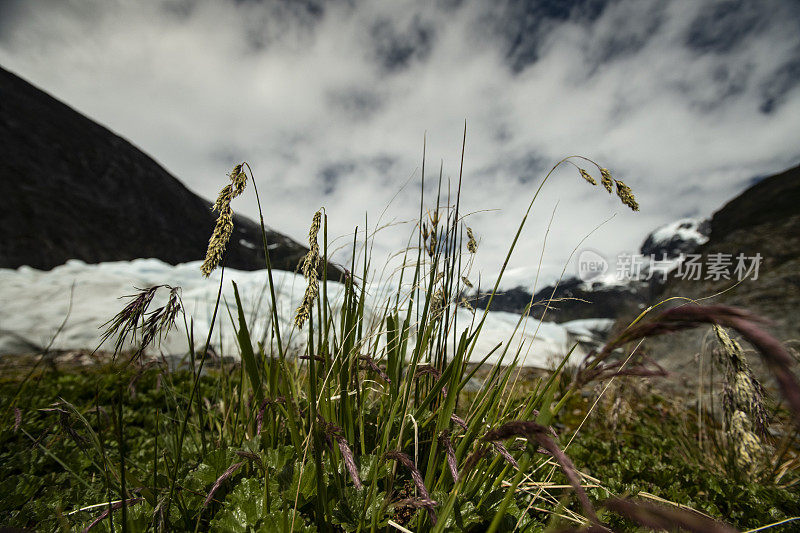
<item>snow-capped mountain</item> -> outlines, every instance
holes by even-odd
[[[648,235],[640,249],[642,255],[646,257],[653,256],[657,258],[665,257],[670,260],[679,257],[681,253],[687,254],[693,252],[701,245],[707,243],[711,228],[709,219],[683,218],[660,227]]]

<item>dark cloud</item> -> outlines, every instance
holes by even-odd
[[[319,173],[319,176],[321,180],[324,194],[329,195],[335,191],[341,179],[346,176],[350,175],[356,170],[356,163],[347,161],[349,162],[337,162],[329,164],[322,168]]]
[[[570,20],[579,20],[593,21],[599,17],[610,2],[606,0],[504,0],[491,3],[487,18],[490,24],[503,39],[506,57],[510,67],[515,72],[519,72],[538,60],[541,52],[540,48],[547,35],[557,24]]]
[[[427,131],[426,199],[435,197],[441,160],[444,192],[458,180],[464,117],[468,120],[462,207],[483,239],[475,264],[489,277],[506,250],[509,227],[516,227],[542,177],[565,154],[582,154],[600,162],[633,188],[643,209],[637,214],[621,211],[614,197],[583,182],[572,167],[559,171],[543,190],[527,224],[543,231],[557,201],[564,216],[553,223],[542,275],[559,271],[577,239],[614,212],[619,216],[586,244],[610,253],[637,250],[647,231],[688,213],[706,215],[742,190],[750,176],[773,173],[799,161],[800,55],[800,2],[783,0],[756,2],[699,2],[695,0],[506,0],[478,2],[407,0],[379,2],[347,0],[182,1],[136,2],[109,0],[13,2],[0,0],[0,63],[137,144],[202,196],[215,197],[231,164],[245,159],[254,166],[267,222],[296,239],[305,240],[311,214],[325,204],[333,236],[345,235],[363,223],[366,210],[371,224],[387,211],[385,221],[412,220],[418,211],[423,134]],[[544,243],[533,230],[518,244],[519,265],[509,264],[508,284],[530,281]],[[376,249],[391,253],[404,246],[410,227],[392,225],[375,240]],[[243,194],[236,211],[258,217],[255,201]]]
[[[392,156],[384,154],[378,154],[373,156],[357,160],[345,160],[337,161],[324,165],[321,169],[318,174],[324,195],[330,195],[336,192],[344,182],[353,178],[358,179],[359,175],[365,176],[380,175],[385,176],[390,173],[397,162],[396,158]]]
[[[401,26],[391,19],[385,18],[375,21],[370,30],[370,34],[376,59],[383,69],[389,72],[400,70],[407,68],[415,61],[424,61],[429,55],[433,46],[435,35],[435,29],[432,23],[424,21],[421,16],[416,15],[406,24]]]
[[[475,172],[479,176],[481,181],[486,180],[495,180],[500,176],[514,179],[520,184],[526,185],[540,180],[543,176],[543,172],[546,168],[549,162],[552,167],[552,162],[546,156],[533,152],[525,152],[520,154],[506,154],[497,161]]]
[[[323,19],[325,14],[326,2],[319,0],[234,0],[247,15],[243,22],[243,30],[248,46],[255,51],[261,50],[277,42],[284,42],[288,39],[310,38],[314,29]],[[331,0],[328,6],[340,6],[342,2]]]
[[[667,20],[666,10],[667,4],[660,2],[640,2],[630,6],[606,14],[609,18],[606,26],[611,30],[597,32],[587,44],[586,57],[593,71],[606,63],[634,55],[642,50],[658,32],[661,27]]]
[[[367,88],[360,88],[356,87],[342,90],[332,90],[328,92],[327,97],[333,107],[350,117],[359,120],[363,120],[368,118],[380,110],[382,105],[382,100],[375,90]]]
[[[8,40],[13,29],[18,22],[24,19],[26,12],[26,4],[30,4],[25,0],[0,0],[0,43]]]
[[[795,49],[794,56],[784,63],[769,76],[763,83],[761,87],[762,101],[759,110],[766,114],[774,113],[787,98],[788,93],[797,88],[800,83],[800,48]]]
[[[757,0],[729,0],[723,1],[710,2],[703,5],[699,13],[687,30],[685,38],[686,45],[691,49],[699,53],[712,53],[723,54],[731,52],[735,48],[745,44],[749,35],[757,33],[762,30],[767,24],[769,14],[765,12],[764,2]]]

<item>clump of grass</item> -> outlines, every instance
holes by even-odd
[[[292,335],[303,330],[306,341],[302,357],[289,357],[281,335],[265,230],[262,235],[269,284],[272,344],[254,343],[236,285],[228,316],[236,328],[236,346],[223,347],[240,355],[239,363],[207,368],[224,280],[220,279],[212,325],[203,348],[196,354],[192,330],[187,324],[188,365],[172,374],[162,367],[115,370],[107,379],[118,377],[136,381],[136,398],[118,383],[112,397],[100,386],[81,408],[58,405],[60,436],[51,435],[46,447],[17,423],[18,432],[54,458],[68,436],[86,460],[80,464],[62,464],[73,480],[85,488],[82,504],[69,515],[73,525],[90,528],[167,531],[392,531],[539,531],[548,526],[607,530],[607,516],[595,511],[603,506],[640,523],[643,510],[587,488],[588,473],[580,472],[568,455],[568,445],[551,426],[565,407],[591,381],[622,376],[651,376],[661,373],[641,359],[628,369],[612,360],[611,353],[633,340],[712,321],[736,329],[782,364],[771,341],[750,327],[750,317],[725,309],[669,312],[653,322],[632,327],[587,361],[573,381],[564,372],[569,353],[552,373],[522,385],[515,378],[523,347],[503,343],[485,355],[475,351],[491,303],[538,194],[555,169],[577,158],[573,156],[560,161],[541,182],[518,226],[483,314],[474,314],[470,324],[458,324],[457,301],[469,283],[471,259],[478,251],[478,240],[460,212],[461,175],[455,199],[441,193],[441,172],[435,208],[425,213],[423,194],[414,239],[420,243],[403,251],[405,260],[392,295],[367,310],[372,273],[369,232],[360,244],[354,235],[354,253],[337,301],[328,286],[328,223],[323,209],[314,214],[309,232],[309,249],[301,270],[308,286],[293,321]],[[148,311],[157,287],[142,290],[109,324],[108,337],[116,335],[118,350],[129,338],[141,338],[143,347],[170,328],[180,310],[178,292],[162,309]],[[224,251],[232,230],[231,200],[244,192],[251,168],[245,163],[235,166],[214,207],[219,215],[202,269],[205,276],[224,263]],[[584,158],[599,169],[601,185],[635,211],[638,207],[631,190],[606,169]],[[486,375],[481,390],[468,393],[464,389],[479,369]],[[135,417],[130,404],[149,400],[150,417]],[[103,404],[111,402],[115,416],[101,418]],[[580,166],[578,175],[596,187],[597,181]],[[484,364],[497,351],[497,364]]]

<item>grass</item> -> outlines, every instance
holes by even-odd
[[[366,313],[369,280],[375,279],[366,241],[353,256],[346,274],[342,301],[328,299],[328,224],[324,209],[314,216],[303,272],[309,285],[293,326],[305,332],[306,344],[301,358],[287,353],[275,304],[271,308],[273,330],[267,343],[253,343],[237,289],[235,307],[216,306],[215,317],[227,316],[237,328],[237,362],[212,361],[213,328],[199,352],[189,337],[186,356],[177,371],[141,355],[178,321],[190,328],[175,287],[144,288],[108,326],[108,336],[119,340],[113,362],[66,372],[37,364],[24,372],[6,374],[0,387],[4,417],[0,442],[0,525],[40,530],[145,531],[448,531],[636,530],[639,525],[682,525],[690,529],[729,531],[715,519],[725,519],[744,529],[798,516],[795,411],[774,407],[773,434],[761,435],[763,447],[782,451],[746,464],[732,460],[725,422],[705,418],[702,433],[684,422],[694,411],[669,405],[653,394],[612,395],[627,404],[628,415],[620,418],[620,408],[603,404],[612,393],[591,394],[592,386],[625,380],[641,384],[657,373],[632,345],[646,337],[711,322],[732,328],[765,352],[792,410],[795,379],[785,368],[784,355],[748,316],[714,309],[682,314],[669,311],[651,320],[641,320],[579,368],[562,363],[546,376],[518,379],[516,369],[523,348],[504,343],[495,349],[501,360],[494,366],[469,364],[484,356],[473,351],[489,308],[465,324],[456,312],[477,245],[460,212],[460,178],[454,199],[437,196],[429,212],[420,198],[420,215],[392,293],[373,314]],[[221,217],[202,270],[206,275],[223,261],[231,199],[243,191],[250,169],[245,163],[236,167],[217,204]],[[598,166],[603,186],[631,208],[639,209],[630,189]],[[490,295],[495,293],[546,175],[520,223]],[[170,290],[168,305],[149,309],[154,290]],[[476,372],[486,377],[479,392],[464,389]],[[263,233],[268,285],[274,300],[268,243]],[[134,339],[134,351],[123,353],[124,339]],[[571,156],[554,167],[582,159]],[[606,423],[615,412],[615,428]]]

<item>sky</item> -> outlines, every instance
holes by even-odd
[[[651,0],[345,1],[246,1],[0,0],[0,64],[131,141],[202,197],[214,199],[232,165],[246,159],[254,169],[267,225],[303,243],[314,212],[324,205],[336,245],[349,242],[356,227],[369,229],[375,265],[406,245],[419,210],[423,141],[426,148],[426,208],[434,208],[439,168],[454,196],[458,181],[465,123],[466,134],[460,210],[479,240],[472,276],[493,282],[530,200],[550,168],[568,154],[590,157],[632,187],[642,211],[633,213],[601,188],[586,184],[572,165],[558,167],[537,198],[511,260],[503,286],[542,284],[575,272],[573,250],[592,249],[607,257],[637,252],[649,231],[681,217],[706,217],[758,179],[800,163],[800,3],[788,0],[719,1]],[[233,202],[234,210],[258,219],[252,192]],[[597,178],[598,169],[581,162]]]

